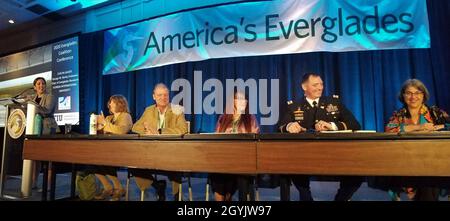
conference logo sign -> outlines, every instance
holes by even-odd
[[[58,110],[70,110],[71,108],[71,96],[65,96],[61,97],[58,97]]]

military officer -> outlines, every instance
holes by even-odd
[[[356,130],[360,130],[360,125],[353,115],[339,100],[337,96],[329,97],[322,97],[324,85],[320,75],[313,73],[307,73],[302,78],[301,84],[305,97],[298,103],[288,102],[288,113],[286,113],[282,122],[279,128],[281,132],[288,133],[299,133],[307,131]],[[362,182],[362,178],[356,177],[341,177],[340,188],[334,199],[340,201],[348,201],[360,186]],[[309,201],[313,200],[310,189],[309,180],[309,176],[299,175],[291,177],[294,184],[300,193],[300,200]]]

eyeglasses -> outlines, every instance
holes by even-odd
[[[423,92],[419,91],[415,91],[417,92],[405,92],[404,95],[408,97],[412,97],[413,95],[417,97],[423,95]]]

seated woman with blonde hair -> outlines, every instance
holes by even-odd
[[[103,115],[103,113],[97,117],[98,127],[97,125],[97,130],[106,134],[127,134],[131,129],[133,125],[131,116],[129,112],[128,103],[125,97],[121,95],[114,95],[110,97],[108,103],[108,107],[110,115],[105,118]],[[125,194],[125,190],[120,183],[117,177],[117,168],[113,167],[104,166],[98,168],[95,175],[99,180],[103,186],[103,189],[100,194],[95,196],[95,199],[100,200],[106,199],[106,198],[111,196],[111,201],[118,201]],[[108,178],[113,182],[113,188],[108,180]]]

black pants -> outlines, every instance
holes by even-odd
[[[417,189],[416,194],[414,198],[415,201],[439,201],[439,195],[440,189],[435,187],[422,187]]]
[[[230,174],[222,174],[212,173],[208,175],[211,182],[212,191],[219,194],[224,196],[227,194],[233,195],[237,189],[237,179],[236,175]]]
[[[254,184],[255,180],[255,176],[237,175],[237,186],[239,193],[239,201],[254,201],[255,199],[255,189]]]
[[[354,193],[358,190],[361,185],[363,181],[363,177],[348,176],[339,177],[340,182],[340,186],[334,200],[337,201],[346,201],[350,200]],[[291,177],[292,181],[300,193],[300,201],[313,201],[312,195],[310,189],[310,177],[305,175],[297,175]]]
[[[228,194],[233,195],[239,189],[239,201],[253,201],[255,198],[254,187],[253,183],[255,178],[254,176],[239,175],[229,174],[222,174],[212,173],[208,175],[210,180],[213,192],[220,193],[218,194],[224,195]]]

